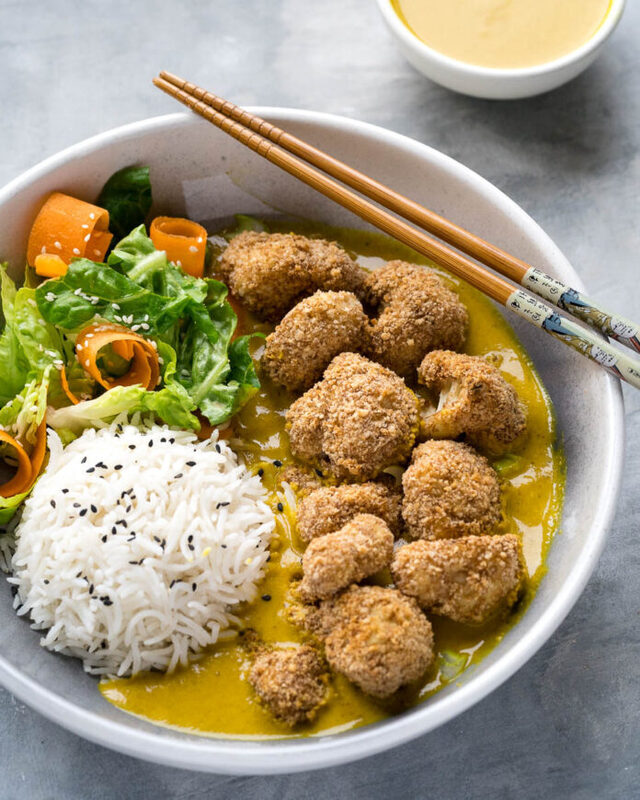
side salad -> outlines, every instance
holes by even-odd
[[[46,425],[54,428],[66,443],[86,428],[108,422],[120,413],[148,412],[169,425],[204,432],[226,421],[260,388],[250,351],[250,336],[234,337],[238,319],[227,299],[226,285],[206,276],[208,263],[207,231],[197,223],[181,218],[157,217],[145,226],[151,206],[151,186],[148,167],[126,167],[108,180],[94,205],[57,192],[46,199],[34,223],[29,239],[24,284],[18,288],[9,275],[7,264],[0,263],[0,293],[4,325],[0,338],[0,453],[14,474],[0,486],[0,524],[6,525],[27,495],[42,468],[46,447]]]

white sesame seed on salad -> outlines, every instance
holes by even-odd
[[[87,359],[85,361],[85,366],[88,367],[90,366],[90,361],[91,360]]]
[[[60,242],[59,241],[55,241],[54,244],[55,247],[60,250],[62,249],[62,246]]]
[[[79,248],[75,247],[74,247],[72,251],[73,253],[74,254],[78,256],[80,255],[80,251]]]
[[[194,245],[190,245],[192,246],[189,246],[189,251],[193,253],[197,253],[198,252],[198,248]]]
[[[90,238],[91,238],[91,234],[87,234],[84,238],[84,242],[89,242]]]
[[[46,247],[44,244],[41,249],[41,254],[46,254]]]
[[[95,214],[94,212],[90,212],[89,217],[91,220],[95,220]]]

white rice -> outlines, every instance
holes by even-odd
[[[27,501],[18,527],[10,581],[17,587],[15,606],[19,615],[30,614],[33,629],[46,631],[40,643],[47,648],[82,659],[87,672],[123,676],[154,668],[171,671],[217,638],[238,619],[231,613],[240,602],[254,600],[266,560],[275,520],[259,478],[249,473],[224,441],[217,442],[217,433],[200,443],[193,433],[154,426],[144,429],[118,422],[100,430],[88,430],[64,449],[56,433],[49,432],[50,463]]]

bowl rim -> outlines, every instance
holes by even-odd
[[[438,727],[473,706],[508,679],[547,641],[575,604],[598,561],[616,506],[623,465],[624,431],[622,392],[619,382],[605,374],[604,391],[610,409],[601,422],[607,429],[607,450],[602,455],[604,461],[601,502],[579,560],[540,619],[493,664],[437,703],[424,703],[406,714],[336,736],[261,742],[197,736],[157,736],[153,730],[134,730],[116,720],[106,719],[55,695],[0,656],[0,682],[16,697],[56,723],[97,744],[162,765],[223,774],[248,775],[292,773],[338,765],[370,756],[407,742]],[[275,107],[249,107],[250,111],[284,126],[292,122],[319,124],[404,149],[419,158],[425,157],[488,195],[493,205],[509,213],[565,270],[576,288],[584,288],[578,276],[552,240],[523,209],[490,182],[448,156],[420,142],[372,124],[321,112]],[[0,206],[56,168],[118,142],[154,132],[205,123],[187,112],[153,117],[112,129],[70,146],[28,169],[0,190]]]
[[[477,79],[505,79],[510,81],[521,79],[535,78],[559,71],[589,57],[593,53],[601,47],[617,26],[624,10],[626,0],[610,0],[610,5],[602,22],[594,34],[579,47],[556,59],[535,66],[516,68],[502,68],[477,65],[448,56],[422,41],[402,20],[393,7],[393,0],[376,0],[379,10],[392,32],[406,46],[438,66],[451,72]]]

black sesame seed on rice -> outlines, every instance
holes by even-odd
[[[259,477],[263,477],[264,475],[264,469],[262,468],[260,468],[257,473]]]
[[[192,467],[196,465],[196,462],[194,461],[188,461],[187,463],[186,461],[186,466]]]
[[[93,504],[91,504],[90,508],[93,513],[97,513],[97,507]]]
[[[55,500],[51,499],[50,502],[51,507],[55,509],[56,507],[56,505]]]
[[[271,595],[269,594],[263,594],[262,596],[262,600],[267,602],[271,600]]]
[[[69,490],[68,488],[64,488],[60,491],[64,494],[66,494],[70,491]]]

